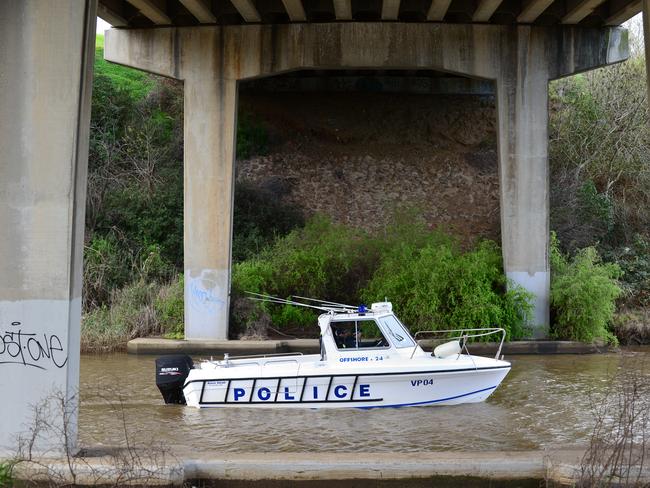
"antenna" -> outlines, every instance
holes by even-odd
[[[343,304],[335,302],[327,301],[318,299],[314,299],[306,297],[298,296],[294,295],[294,298],[315,302],[325,305],[332,305],[353,309],[357,308],[351,305]]]
[[[247,294],[252,296],[247,299],[257,301],[310,308],[330,313],[353,313],[357,312],[357,308],[353,306],[304,297],[294,297],[303,300],[315,302],[317,305],[289,299],[285,299],[268,295],[251,292],[244,292]]]

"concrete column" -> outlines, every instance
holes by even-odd
[[[0,3],[0,224],[0,368],[0,452],[13,451],[16,446],[16,437],[27,429],[33,416],[33,408],[52,392],[69,397],[68,447],[74,448],[76,440],[76,396],[79,380],[79,349],[84,219],[92,70],[94,56],[96,0],[5,0]],[[37,450],[60,449],[62,439],[46,436],[35,446]],[[56,422],[62,422],[60,411],[51,418]]]
[[[188,72],[185,81],[184,104],[184,162],[185,166],[184,207],[185,316],[185,338],[190,339],[228,339],[228,326],[234,184],[234,170],[237,102],[237,81],[216,78],[215,73],[209,66],[199,67]]]
[[[645,60],[647,80],[646,81],[648,94],[647,103],[650,104],[650,0],[643,0],[643,16],[642,20],[643,22],[644,42]]]
[[[548,253],[549,241],[549,174],[547,149],[548,133],[548,72],[544,42],[534,35],[535,31],[528,27],[517,27],[517,38],[510,55],[511,63],[504,63],[502,75],[497,81],[498,140],[502,246],[505,272],[508,278],[534,294],[534,312],[530,322],[534,338],[544,337],[548,334],[549,314],[550,276]]]

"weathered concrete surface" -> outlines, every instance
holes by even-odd
[[[219,357],[226,353],[234,355],[271,354],[297,352],[305,354],[319,354],[319,341],[315,339],[270,340],[262,341],[241,340],[221,341],[207,340],[187,341],[158,338],[138,338],[128,342],[127,349],[128,354],[145,355],[181,354],[201,355],[206,356],[213,355]],[[601,343],[586,343],[570,341],[519,341],[503,343],[502,354],[508,355],[540,354],[588,354],[613,352],[618,349]],[[498,343],[476,343],[469,346],[470,354],[486,356],[495,356],[498,347]],[[427,351],[433,350],[434,342],[430,340],[422,340],[418,343]]]
[[[558,450],[549,451],[443,452],[411,453],[244,453],[240,454],[206,453],[197,457],[195,453],[176,453],[176,459],[170,459],[167,464],[156,463],[146,464],[146,458],[142,457],[143,465],[130,472],[123,466],[116,466],[110,457],[84,458],[82,463],[75,460],[76,484],[94,484],[101,479],[103,484],[129,478],[134,485],[146,479],[146,485],[162,485],[166,483],[179,486],[186,482],[216,486],[280,486],[275,484],[282,481],[296,483],[327,481],[334,482],[339,486],[423,486],[414,482],[425,480],[438,486],[525,486],[539,486],[540,482],[548,481],[565,485],[575,484],[584,450]],[[40,465],[21,464],[16,476],[21,480],[52,480],[52,472],[60,476],[59,482],[72,481],[66,459],[43,460]],[[650,470],[646,468],[640,482],[650,481]]]
[[[0,2],[0,220],[3,229],[0,236],[0,391],[9,401],[0,401],[0,451],[15,448],[15,435],[23,431],[32,414],[31,405],[39,403],[44,396],[55,390],[71,397],[77,392],[79,377],[79,344],[85,197],[92,70],[95,36],[96,4],[94,0],[61,0],[56,2],[33,0],[8,0]],[[76,420],[71,418],[70,444],[74,444],[76,437]],[[47,438],[37,448],[47,449]]]
[[[197,64],[185,80],[184,105],[184,198],[185,338],[190,339],[228,339],[228,326],[234,182],[235,135],[237,104],[237,89],[235,81],[220,79],[212,67],[204,67],[197,58]]]
[[[650,100],[650,0],[643,0],[643,41],[645,49],[645,61],[646,83],[648,90],[648,100]]]
[[[544,40],[539,38],[533,30],[520,33],[518,43],[512,46],[517,52],[510,57],[514,62],[502,65],[502,74],[497,80],[497,107],[501,226],[503,265],[508,279],[534,294],[533,338],[542,338],[548,335],[549,315],[550,269],[548,257],[549,239],[549,193],[548,138],[548,82],[550,78],[551,63],[539,62],[546,57]]]
[[[528,55],[523,46],[538,46],[537,66],[543,66],[551,79],[569,75],[626,59],[629,51],[626,31],[620,28],[548,27],[447,24],[387,23],[351,23],[215,26],[120,30],[112,29],[106,32],[105,56],[107,60],[176,79],[186,79],[199,58],[203,66],[214,70],[218,77],[236,80],[273,75],[297,69],[359,68],[384,69],[432,69],[480,78],[495,80],[503,74],[503,68]]]
[[[234,139],[230,139],[233,117],[230,108],[236,106],[236,95],[231,85],[239,80],[272,75],[298,69],[430,69],[495,81],[497,90],[502,243],[505,272],[512,283],[522,286],[534,295],[534,313],[530,319],[535,339],[548,334],[550,281],[548,254],[549,224],[549,179],[547,149],[547,97],[549,80],[627,59],[628,51],[626,31],[613,28],[537,27],[458,24],[375,23],[312,24],[216,26],[107,31],[104,56],[110,61],[186,81],[190,98],[198,80],[209,80],[211,89],[204,88],[205,107],[186,104],[186,138],[194,129],[187,129],[192,123],[203,131],[204,125],[191,121],[195,117],[203,121],[207,110],[219,109],[221,127],[209,126],[216,142],[203,144],[202,149],[214,151],[219,160],[215,165],[223,177],[212,191],[219,196],[203,210],[206,216],[198,217],[187,207],[200,208],[194,203],[186,204],[186,216],[201,222],[219,222],[212,232],[191,233],[186,225],[185,241],[187,261],[189,250],[209,249],[210,258],[190,270],[193,278],[206,273],[221,277],[209,291],[200,288],[198,296],[208,296],[211,303],[227,305],[229,292],[223,272],[230,269],[230,243],[226,244],[226,223],[232,214],[232,199],[229,206],[226,196],[232,194],[231,170]],[[187,337],[222,338],[227,330],[227,316],[220,315],[211,322],[198,313],[187,317]],[[201,199],[205,194],[193,195],[194,190],[186,190],[186,198]],[[186,284],[186,301],[191,295],[191,278]],[[229,264],[214,268],[208,265],[210,261]],[[189,167],[186,153],[186,172]]]

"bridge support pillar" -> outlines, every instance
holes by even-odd
[[[237,81],[218,78],[213,70],[200,64],[194,69],[188,69],[185,73],[184,112],[184,245],[185,281],[185,338],[190,339],[228,339],[228,326],[234,184],[234,171],[237,103]]]
[[[650,105],[650,0],[643,0],[643,41],[645,49],[645,64],[646,80],[646,84],[648,91],[648,102]]]
[[[501,234],[504,270],[509,281],[524,288],[533,294],[533,315],[529,319],[534,339],[548,336],[549,318],[550,274],[548,254],[549,242],[549,174],[548,151],[548,75],[547,63],[538,62],[545,57],[544,43],[535,38],[533,29],[521,26],[511,59],[515,62],[503,66],[501,76],[496,80],[500,192]]]
[[[79,357],[84,219],[92,70],[94,57],[96,0],[5,0],[0,3],[0,221],[0,356],[0,452],[15,452],[17,438],[33,427],[34,407],[43,403],[50,394],[67,401],[65,407],[51,401],[45,417],[59,432],[42,430],[35,451],[64,450],[66,440],[69,448],[74,449],[76,441],[76,410],[79,379]]]

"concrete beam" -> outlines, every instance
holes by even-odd
[[[302,0],[281,0],[292,22],[304,22],[307,20],[305,11],[302,4]]]
[[[120,15],[109,8],[103,4],[97,4],[97,16],[101,18],[112,26],[115,27],[124,27],[128,25],[128,21]]]
[[[184,6],[200,23],[204,23],[209,24],[217,22],[216,16],[212,12],[209,6],[202,0],[179,0]]]
[[[451,0],[433,0],[429,8],[427,15],[427,20],[432,21],[442,21],[444,18],[451,3]]]
[[[337,20],[352,20],[351,0],[333,0],[334,9],[335,11],[335,15]]]
[[[581,0],[571,9],[567,13],[562,19],[562,24],[577,24],[594,11],[594,9],[604,2],[606,0]]]
[[[502,2],[502,0],[481,0],[476,9],[473,15],[472,20],[474,22],[488,22],[496,10]]]
[[[254,23],[261,22],[261,18],[257,9],[251,0],[231,0],[232,4],[237,10],[245,21]]]
[[[145,71],[154,74],[176,79],[182,79],[180,73],[180,59],[175,55],[177,43],[175,28],[160,28],[158,29],[127,29],[122,30],[110,29],[105,32],[105,43],[104,56],[106,60]]]
[[[563,35],[552,36],[549,41],[557,55],[554,62],[549,65],[549,73],[550,79],[555,79],[624,61],[629,57],[629,39],[627,30],[619,27],[612,27],[600,29],[575,28],[563,29]]]
[[[324,24],[304,24],[220,26],[206,26],[201,28],[121,29],[107,30],[104,55],[109,61],[178,79],[184,79],[188,59],[199,56],[203,63],[217,63],[222,77],[237,80],[270,75],[296,69],[320,68],[433,69],[492,80],[499,76],[499,66],[509,60],[503,53],[503,46],[511,44],[518,34],[517,28],[508,26],[465,24],[443,24],[433,27],[425,23],[328,23]],[[545,39],[544,63],[548,66],[548,75],[553,79],[625,60],[629,52],[626,30],[619,28],[558,27],[531,27],[537,36]],[[206,55],[202,47],[195,47],[197,42],[215,43],[218,62]],[[333,44],[331,39],[341,39]]]
[[[161,25],[168,25],[172,23],[170,18],[155,4],[150,0],[126,0],[135,7],[146,17],[151,20],[154,24]]]
[[[15,454],[16,437],[32,426],[33,408],[54,391],[69,399],[70,416],[65,426],[62,418],[52,419],[62,431],[67,427],[67,441],[73,452],[76,444],[76,422],[79,363],[84,221],[92,72],[96,24],[96,1],[5,0],[0,3],[0,108],[0,146],[2,150],[0,169],[0,218],[4,231],[0,233],[0,329],[4,346],[0,351],[0,390],[5,398],[0,404],[0,456],[10,450]],[[65,439],[43,432],[34,451],[63,450]]]
[[[636,0],[631,2],[619,10],[614,12],[606,19],[605,24],[609,26],[617,26],[627,21],[633,17],[641,12],[643,8],[643,0]]]
[[[382,11],[381,16],[382,20],[397,20],[399,15],[400,0],[383,0],[382,7]]]
[[[531,23],[535,21],[555,0],[530,0],[523,8],[521,12],[517,18],[517,23]]]

